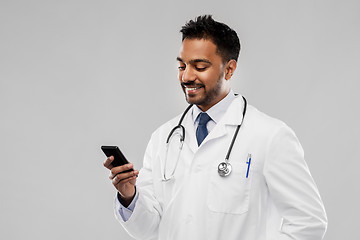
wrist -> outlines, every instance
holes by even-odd
[[[128,197],[122,196],[120,192],[118,190],[117,194],[117,197],[119,201],[124,207],[128,207],[130,205],[134,198],[136,194],[136,186],[134,189],[134,192],[132,196]]]

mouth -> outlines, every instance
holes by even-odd
[[[186,87],[184,88],[188,91],[194,91],[201,88],[202,87]]]
[[[191,95],[195,94],[201,90],[204,86],[188,86],[184,85],[186,86],[183,85],[183,88],[185,92],[187,95]]]
[[[185,82],[181,84],[183,89],[185,92],[185,93],[189,94],[193,94],[205,87],[203,84],[192,82]]]

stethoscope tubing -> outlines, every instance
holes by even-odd
[[[244,105],[243,114],[242,112],[243,117],[241,122],[237,127],[235,132],[231,143],[228,150],[227,154],[225,158],[225,161],[228,161],[233,147],[234,143],[236,139],[241,126],[244,120],[246,112],[247,106],[247,99],[246,101],[245,97],[242,97],[244,101]]]
[[[218,168],[219,174],[221,177],[228,176],[231,172],[231,165],[229,162],[230,155],[234,144],[241,126],[242,126],[246,114],[247,106],[247,100],[242,95],[242,97],[244,101],[243,117],[240,124],[237,127],[234,134],[230,145],[225,158],[225,162],[220,163]],[[174,127],[170,132],[167,138],[166,143],[168,146],[171,137],[175,131],[179,128],[182,132],[181,138],[180,139],[181,145],[180,149],[181,149],[185,139],[185,128],[182,124],[184,118],[193,105],[194,104],[190,104],[186,109],[182,115],[177,126]],[[176,168],[178,161],[170,178],[167,178],[165,173],[166,169],[166,163],[165,161],[164,174],[164,178],[163,180],[167,181],[171,179],[172,178]],[[225,166],[224,170],[219,168],[222,167]]]
[[[166,143],[167,144],[168,144],[170,139],[173,134],[177,129],[178,128],[180,128],[182,132],[181,138],[180,141],[183,142],[184,142],[185,138],[185,129],[182,125],[182,122],[187,113],[191,108],[193,105],[194,104],[190,104],[186,109],[182,115],[177,126],[174,127],[170,132],[167,138]]]
[[[165,143],[168,144],[171,137],[175,131],[179,128],[181,129],[182,133],[180,141],[183,142],[184,142],[185,138],[185,129],[183,125],[182,124],[184,118],[193,105],[194,104],[190,104],[183,113],[179,121],[178,125],[173,128],[170,132]],[[230,145],[226,156],[225,159],[226,160],[228,161],[229,158],[235,141],[237,137],[239,130],[244,120],[246,114],[247,106],[247,102],[246,98],[242,96],[242,97],[244,101],[244,105],[243,114],[242,112],[243,117],[241,122],[237,127],[233,137],[232,141]]]

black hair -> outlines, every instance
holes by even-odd
[[[198,16],[195,21],[191,20],[182,27],[180,31],[182,34],[182,42],[186,39],[208,39],[212,41],[217,47],[217,52],[222,58],[224,62],[226,62],[232,59],[237,61],[239,56],[240,48],[240,41],[238,37],[236,32],[225,24],[218,22],[213,19],[211,15],[204,15],[202,16]]]

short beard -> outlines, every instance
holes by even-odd
[[[216,99],[219,95],[221,91],[222,87],[222,79],[224,75],[224,73],[222,73],[219,77],[216,84],[214,88],[207,92],[206,89],[207,88],[204,88],[205,92],[205,97],[204,99],[200,99],[197,101],[189,101],[188,97],[186,94],[184,87],[186,84],[182,84],[182,87],[185,94],[186,101],[190,104],[194,104],[198,106],[204,106],[208,105]],[[187,84],[190,85],[197,85],[195,84]]]

